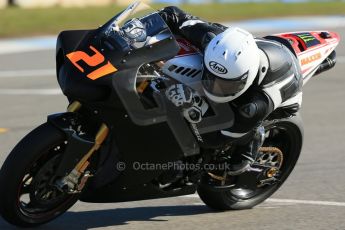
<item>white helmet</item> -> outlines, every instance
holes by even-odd
[[[206,49],[204,57],[204,62],[205,66],[202,81],[203,86],[206,96],[211,100],[218,103],[224,103],[233,100],[243,94],[252,84],[258,73],[260,62],[260,53],[253,36],[248,32],[239,28],[230,28],[228,29],[211,40]]]

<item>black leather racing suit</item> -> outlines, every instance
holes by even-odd
[[[234,139],[248,140],[252,138],[253,130],[262,123],[265,118],[276,109],[281,106],[294,106],[296,112],[299,108],[301,103],[301,96],[302,77],[297,60],[290,50],[280,43],[271,40],[263,39],[256,39],[257,44],[262,54],[260,68],[256,79],[251,87],[242,95],[229,103],[235,114],[235,122],[232,128],[218,132],[203,135],[204,142],[210,147],[218,147],[227,140]],[[176,7],[167,7],[158,12],[168,25],[173,33],[182,36],[202,51],[203,51],[211,39],[228,28],[224,26],[216,23],[207,22],[184,12],[180,9]]]

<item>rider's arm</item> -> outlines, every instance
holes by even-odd
[[[168,100],[172,102],[176,107],[180,108],[182,113],[186,120],[192,123],[199,123],[202,119],[203,115],[208,111],[208,105],[204,99],[196,92],[192,89],[182,84],[171,84],[167,89],[165,93]]]
[[[181,35],[194,45],[200,49],[203,50],[205,47],[213,37],[227,29],[227,28],[219,24],[206,22],[197,17],[190,14],[186,13],[177,7],[171,6],[163,9],[159,12],[161,16],[169,26],[173,33]]]

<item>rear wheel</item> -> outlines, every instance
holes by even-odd
[[[24,227],[32,227],[43,224],[52,220],[62,214],[72,206],[78,199],[78,195],[70,195],[62,192],[53,185],[55,180],[54,173],[60,161],[60,158],[64,150],[66,143],[64,134],[49,124],[46,123],[40,126],[27,135],[24,139],[20,141],[10,154],[1,169],[0,176],[0,211],[3,218],[13,225]]]
[[[198,194],[205,204],[214,209],[219,210],[232,210],[249,209],[259,204],[271,196],[286,180],[292,171],[298,160],[302,146],[303,138],[303,131],[302,122],[299,116],[288,119],[278,120],[266,127],[265,126],[267,135],[264,145],[266,150],[272,149],[281,150],[283,157],[282,163],[279,167],[279,171],[275,177],[277,180],[273,183],[263,184],[252,174],[246,173],[230,178],[233,185],[230,189],[218,191],[202,185],[198,187]],[[273,166],[278,166],[278,156],[271,153],[266,154],[262,154],[258,161],[267,162]]]

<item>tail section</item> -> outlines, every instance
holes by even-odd
[[[304,85],[312,77],[320,73],[330,69],[335,65],[336,61],[336,57],[335,48],[340,43],[340,38],[338,34],[333,32],[323,31],[308,31],[304,32],[299,32],[285,33],[268,36],[265,38],[279,41],[285,45],[295,54],[299,61],[300,67],[302,71]]]

